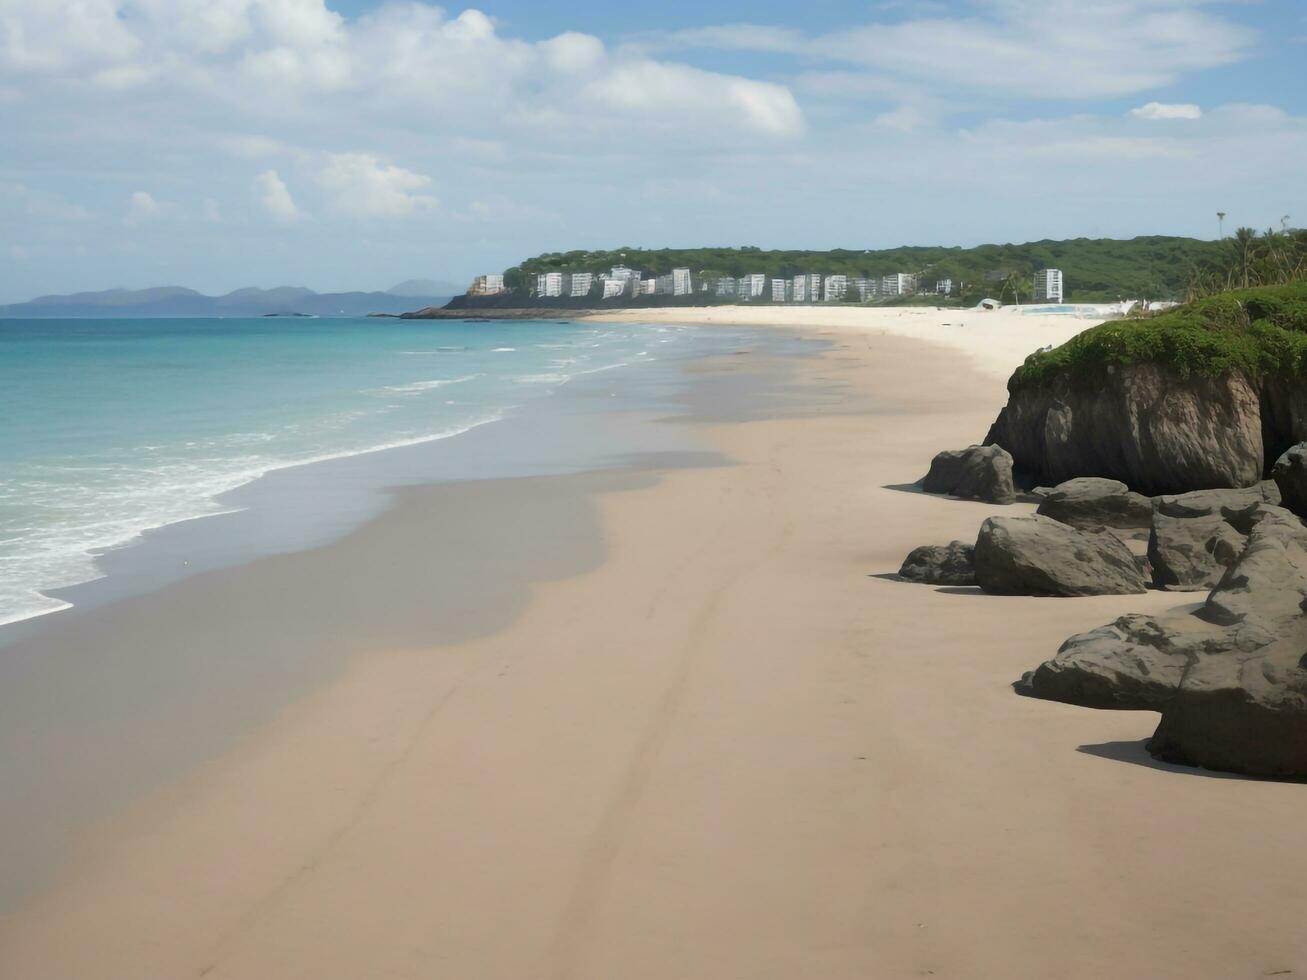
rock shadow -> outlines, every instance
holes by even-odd
[[[1076,751],[1112,761],[1125,763],[1177,774],[1215,779],[1298,784],[1307,784],[1307,778],[1271,777],[1224,772],[1173,763],[1155,758],[1147,750],[1148,739],[1138,739],[1084,744],[1077,747]]]

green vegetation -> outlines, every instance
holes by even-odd
[[[1244,227],[1238,229],[1233,237],[1222,242],[1224,247],[1219,254],[1196,269],[1189,291],[1189,298],[1194,299],[1236,289],[1307,281],[1307,229],[1277,230],[1271,229],[1260,235],[1252,229]]]
[[[545,253],[504,272],[510,288],[524,285],[537,274],[552,271],[601,273],[618,264],[638,269],[646,276],[665,274],[675,267],[687,267],[702,277],[737,276],[755,273],[781,278],[809,272],[879,278],[894,272],[917,273],[924,286],[949,277],[965,305],[1005,291],[1010,302],[1014,290],[1024,289],[1028,298],[1031,277],[1038,268],[1062,268],[1068,289],[1066,300],[1082,302],[1113,301],[1122,298],[1178,299],[1186,296],[1200,271],[1218,268],[1229,257],[1229,243],[1153,235],[1129,240],[1085,239],[982,246],[966,249],[958,247],[905,247],[878,251],[841,249],[827,251],[763,250],[756,248],[641,249],[628,247],[611,250]]]
[[[1013,376],[1008,388],[1013,391],[1034,387],[1068,374],[1078,383],[1095,384],[1114,366],[1153,362],[1170,368],[1183,377],[1199,376],[1216,377],[1237,370],[1254,380],[1272,376],[1300,378],[1307,368],[1307,281],[1293,284],[1242,289],[1203,298],[1149,318],[1106,322],[1081,334],[1056,349],[1031,355]]]

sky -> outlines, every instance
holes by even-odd
[[[768,248],[864,248],[1166,234],[1217,237],[1219,210],[1226,228],[1307,225],[1307,3],[1296,0],[674,0],[638,5],[585,0],[486,0],[476,7],[390,0],[0,0],[0,304],[57,292],[179,284],[214,294],[245,286],[301,285],[321,291],[386,288],[409,277],[463,282],[547,250],[748,244]]]

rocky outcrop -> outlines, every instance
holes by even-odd
[[[1013,462],[1010,454],[996,445],[984,446],[973,445],[965,449],[939,452],[932,461],[928,473],[921,483],[924,492],[942,494],[997,504],[1012,504],[1015,500],[1015,488],[1013,480]]]
[[[1253,652],[1199,658],[1186,672],[1174,696],[1166,705],[1149,749],[1156,757],[1175,763],[1253,775],[1296,778],[1307,776],[1307,656],[1303,652],[1307,631],[1300,626],[1289,635]]]
[[[1215,588],[1228,568],[1237,561],[1247,539],[1220,515],[1211,515],[1187,518],[1169,517],[1159,512],[1153,516],[1147,553],[1155,586],[1176,591],[1204,591]]]
[[[927,545],[916,548],[908,556],[899,570],[899,575],[906,580],[926,584],[949,586],[971,586],[976,584],[973,562],[973,546],[961,541],[954,541],[947,545]]]
[[[1176,631],[1150,616],[1130,615],[1088,632],[1072,636],[1062,644],[1054,658],[1024,676],[1017,689],[1032,696],[1089,707],[1122,710],[1160,710],[1176,690],[1196,644],[1203,642],[1202,636],[1178,636]],[[1220,634],[1209,628],[1208,633]]]
[[[1039,514],[1082,529],[1109,527],[1125,529],[1149,528],[1153,512],[1152,500],[1132,491],[1119,481],[1093,477],[1082,477],[1067,481],[1045,492],[1037,510]]]
[[[1280,493],[1283,505],[1300,516],[1307,516],[1307,443],[1300,443],[1287,450],[1275,462],[1272,473],[1274,481]]]
[[[1019,687],[1031,695],[1093,707],[1161,710],[1162,719],[1148,749],[1162,760],[1240,773],[1286,777],[1307,777],[1307,539],[1307,528],[1287,510],[1264,504],[1243,551],[1196,614],[1159,618],[1136,616],[1067,640],[1055,658],[1026,676]]]
[[[1158,512],[1168,517],[1181,518],[1193,518],[1211,516],[1220,516],[1228,519],[1258,504],[1280,505],[1282,495],[1273,481],[1261,481],[1251,486],[1237,489],[1211,489],[1194,491],[1176,495],[1163,495],[1156,498],[1155,505]]]
[[[1126,546],[1113,534],[1082,531],[1047,517],[1037,515],[1023,518],[989,518],[981,527],[974,553],[976,582],[985,591],[993,594],[1047,596],[1077,596],[1140,593],[1146,591],[1143,575],[1134,557]]]
[[[985,440],[1011,452],[1017,472],[1027,484],[1055,484],[1086,475],[1118,479],[1137,492],[1152,495],[1218,487],[1247,487],[1261,479],[1265,465],[1260,389],[1237,371],[1218,378],[1198,377],[1182,379],[1163,367],[1145,363],[1110,367],[1105,376],[1088,380],[1059,375],[1035,385],[1010,385],[1010,398]]]

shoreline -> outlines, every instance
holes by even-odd
[[[832,346],[765,380],[779,394],[760,418],[713,421],[696,429],[731,466],[654,469],[636,485],[583,476],[466,486],[462,507],[481,506],[491,485],[503,498],[485,513],[509,516],[559,481],[599,480],[590,499],[603,557],[529,585],[523,605],[501,629],[435,645],[368,625],[338,677],[290,706],[240,745],[102,828],[59,884],[0,923],[0,972],[24,976],[427,976],[583,978],[960,976],[1254,976],[1307,963],[1296,912],[1307,895],[1296,855],[1297,787],[1219,777],[1151,762],[1140,745],[1155,724],[1152,714],[1092,712],[1016,697],[1007,686],[1068,636],[1130,611],[1158,612],[1188,598],[1169,594],[1065,600],[995,597],[887,580],[911,546],[971,535],[987,514],[1028,512],[905,492],[936,452],[983,435],[1003,390],[988,358],[898,337],[888,328],[836,324],[799,330]],[[410,487],[402,501],[340,544],[214,574],[247,591],[216,611],[212,583],[191,583],[198,614],[230,613],[270,590],[325,584],[364,589],[360,610],[385,601],[400,615],[442,593],[422,544],[435,529],[461,526],[446,487]],[[475,525],[476,550],[493,541],[510,568],[548,523],[528,513],[509,527]],[[247,634],[283,643],[335,603],[281,610]],[[724,356],[699,364],[705,391],[728,392],[756,358]],[[393,563],[402,582],[426,575],[403,596],[376,595],[362,584]]]

